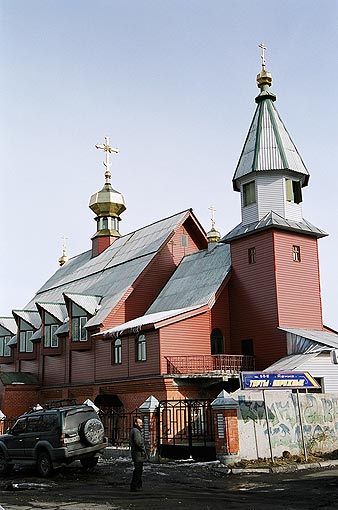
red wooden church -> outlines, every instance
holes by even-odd
[[[335,391],[336,367],[332,354],[338,347],[338,335],[323,326],[317,240],[327,234],[302,218],[302,193],[309,180],[309,174],[274,105],[276,97],[270,90],[272,79],[264,64],[256,80],[261,93],[256,98],[257,107],[233,179],[234,190],[241,194],[242,222],[222,239],[214,225],[207,235],[191,210],[186,210],[125,235],[119,233],[120,216],[125,210],[124,197],[111,187],[109,154],[114,151],[107,139],[101,147],[106,153],[105,185],[92,196],[89,205],[96,217],[97,228],[90,250],[68,260],[65,254],[60,258],[61,266],[41,288],[23,310],[13,309],[13,317],[0,318],[0,408],[5,415],[17,415],[36,403],[69,398],[82,402],[89,398],[100,407],[122,407],[133,410],[152,394],[159,400],[168,399],[216,397],[222,388],[231,391],[238,388],[239,371],[266,368],[276,362],[280,369],[310,368],[313,375],[323,380],[326,374],[335,374],[325,381],[328,390]]]

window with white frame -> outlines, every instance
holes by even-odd
[[[0,336],[0,356],[6,357],[11,355],[11,351],[9,346],[8,345],[9,341],[10,341],[11,337],[10,335],[6,335],[4,336]]]
[[[113,344],[113,363],[116,364],[122,364],[122,343],[120,338],[116,338]]]
[[[24,353],[26,352],[29,353],[33,352],[33,343],[31,340],[31,338],[33,334],[33,330],[20,330],[19,341],[19,352]]]
[[[74,303],[72,303],[71,312],[72,318],[71,322],[72,340],[74,342],[84,342],[88,340],[87,330],[86,330],[85,326],[88,320],[86,312],[81,308]]]
[[[137,336],[136,341],[136,360],[139,361],[146,361],[146,336],[145,334],[141,334]]]
[[[59,325],[55,324],[45,324],[44,329],[44,347],[49,348],[54,348],[58,347],[58,338],[56,334],[55,333]]]

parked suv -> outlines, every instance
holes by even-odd
[[[15,464],[36,466],[40,475],[44,477],[50,476],[54,469],[64,464],[68,464],[79,459],[84,468],[92,468],[97,464],[99,454],[107,445],[107,439],[104,435],[104,427],[93,407],[86,405],[72,405],[70,406],[48,409],[43,409],[26,413],[18,418],[14,426],[7,430],[6,434],[0,436],[0,475],[9,473]]]

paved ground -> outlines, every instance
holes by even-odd
[[[227,469],[216,463],[204,463],[182,462],[162,464],[145,464],[144,491],[135,493],[129,493],[129,483],[132,471],[132,465],[129,459],[103,461],[92,471],[84,472],[80,466],[75,464],[58,472],[48,480],[38,478],[33,470],[26,469],[17,470],[10,478],[0,479],[0,504],[4,510],[128,510],[132,509],[145,510],[175,510],[181,508],[185,510],[260,510],[264,509],[283,510],[317,510],[338,509],[338,469],[322,469],[302,470],[286,473],[265,473],[229,474]]]

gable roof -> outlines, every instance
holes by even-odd
[[[1,326],[9,332],[14,335],[16,333],[17,329],[17,325],[15,319],[12,317],[0,317],[0,326]]]
[[[283,170],[288,170],[303,175],[302,185],[306,186],[309,179],[309,173],[274,105],[272,98],[268,95],[261,98],[258,104],[233,178],[233,186],[235,191],[239,191],[239,186],[237,180],[244,176],[253,172]]]
[[[190,209],[176,214],[121,237],[98,256],[91,258],[91,250],[75,257],[58,269],[54,275],[40,288],[32,300],[27,304],[26,309],[33,308],[37,302],[52,302],[57,303],[63,300],[64,294],[73,300],[90,313],[98,312],[86,323],[87,327],[100,325],[111,311],[131,288],[134,282],[145,269],[161,248],[170,238],[175,230],[189,218],[193,221],[201,237],[205,242],[205,233]],[[98,306],[98,300],[102,297]]]
[[[152,325],[156,328],[158,324],[167,319],[175,318],[177,320],[204,312],[213,305],[218,291],[230,273],[231,268],[230,249],[228,245],[217,244],[211,249],[202,250],[186,256],[179,265],[161,292],[147,311],[145,315],[100,333],[106,336],[114,336],[127,330],[136,331],[147,325]]]
[[[287,230],[295,232],[310,234],[318,238],[324,237],[328,235],[327,233],[312,224],[303,218],[302,221],[295,221],[283,218],[282,216],[273,211],[270,211],[260,220],[247,225],[239,224],[222,238],[220,242],[227,242],[236,238],[243,237],[255,231],[261,231],[273,227],[283,230]]]
[[[296,328],[286,327],[280,327],[279,329],[286,332],[291,334],[298,343],[302,341],[302,343],[307,345],[311,343],[313,347],[322,347],[324,346],[336,349],[338,349],[338,334],[323,330],[317,330]],[[311,342],[303,342],[306,340]]]
[[[231,262],[230,249],[227,245],[217,244],[211,249],[201,250],[185,257],[156,299],[147,311],[147,314],[162,311],[207,305],[215,296],[217,291],[229,273],[231,268]]]
[[[304,364],[310,360],[318,355],[321,351],[315,351],[317,352],[290,355],[282,358],[268,367],[264,370],[265,372],[276,371],[290,371],[296,370]]]

